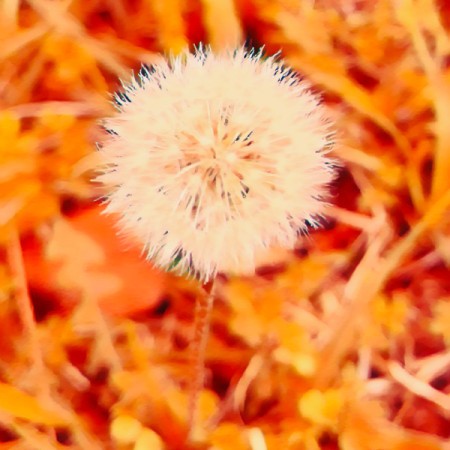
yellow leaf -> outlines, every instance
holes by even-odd
[[[149,1],[147,0],[148,5],[153,11],[154,17],[156,22],[157,34],[160,43],[163,48],[170,51],[174,54],[176,54],[188,47],[188,42],[185,33],[185,23],[183,17],[183,3],[179,0],[157,0]]]
[[[4,383],[0,383],[0,411],[16,418],[27,420],[41,424],[52,426],[59,426],[63,425],[67,422],[56,413],[46,408],[34,397],[21,391],[14,387]]]
[[[298,403],[299,410],[302,416],[309,420],[313,423],[326,426],[336,426],[343,404],[343,392],[337,389],[330,389],[323,392],[316,389],[312,389],[303,394]]]
[[[148,428],[144,428],[140,434],[133,448],[135,450],[161,450],[165,447],[162,439],[156,432]]]
[[[213,49],[218,50],[229,47],[233,48],[239,45],[242,39],[242,32],[239,20],[236,14],[234,2],[230,0],[203,0],[204,16],[205,23],[208,30],[209,40]]]
[[[248,450],[249,448],[248,442],[243,429],[238,426],[234,423],[224,422],[217,427],[210,435],[210,441],[212,445],[212,450]]]
[[[0,116],[0,130],[1,142],[2,146],[1,149],[7,149],[15,140],[18,136],[20,132],[20,120],[13,114],[9,112],[3,112]]]
[[[113,439],[119,444],[124,445],[133,444],[137,439],[142,430],[142,424],[135,418],[129,415],[120,415],[114,419],[110,425],[110,433]]]

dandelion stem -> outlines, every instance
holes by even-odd
[[[196,301],[194,330],[194,334],[191,346],[192,350],[192,374],[190,380],[188,412],[188,427],[189,433],[188,438],[192,440],[198,425],[199,405],[199,397],[204,384],[205,372],[205,362],[206,350],[209,334],[211,316],[215,295],[215,279],[210,283],[204,285],[205,294],[198,297]]]

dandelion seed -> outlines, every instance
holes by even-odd
[[[109,133],[99,147],[105,165],[97,179],[111,190],[107,197],[107,212],[120,213],[120,227],[142,242],[148,257],[158,266],[194,275],[206,283],[219,272],[243,274],[254,272],[257,254],[264,249],[274,246],[293,248],[300,233],[310,224],[315,225],[323,209],[328,185],[333,177],[332,162],[326,155],[332,144],[332,134],[319,97],[310,91],[310,86],[275,57],[265,57],[262,51],[239,49],[234,52],[216,54],[201,47],[193,54],[187,53],[144,69],[116,97],[118,113],[105,120],[104,126]]]

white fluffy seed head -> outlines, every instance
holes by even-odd
[[[194,54],[187,53],[142,70],[116,97],[119,112],[103,122],[110,135],[99,145],[104,164],[97,179],[109,188],[106,211],[120,214],[120,228],[143,243],[147,257],[158,266],[194,275],[203,281],[208,281],[219,272],[238,273],[254,272],[256,255],[264,249],[272,246],[293,247],[300,232],[305,230],[306,224],[315,225],[323,210],[327,187],[333,177],[332,161],[326,156],[332,142],[332,134],[319,97],[310,91],[310,86],[275,57],[264,57],[262,51],[239,49],[233,52],[214,54],[208,49],[199,48]]]

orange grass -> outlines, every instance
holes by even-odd
[[[170,449],[193,448],[264,450],[268,449],[433,450],[450,448],[450,73],[450,8],[445,1],[421,0],[306,0],[96,1],[4,0],[0,2],[0,394],[0,449]],[[151,64],[163,53],[176,53],[201,41],[220,49],[247,41],[272,53],[282,49],[284,58],[320,89],[338,128],[337,156],[343,165],[333,189],[334,199],[325,228],[299,240],[296,252],[273,250],[264,257],[255,277],[217,279],[206,351],[205,387],[199,391],[194,443],[186,443],[189,427],[189,392],[194,368],[197,386],[204,375],[189,353],[197,297],[203,293],[198,284],[158,272],[141,259],[138,252],[113,237],[113,220],[103,218],[94,202],[102,193],[90,182],[96,162],[95,143],[99,136],[98,120],[110,111],[110,94],[143,62]]]

